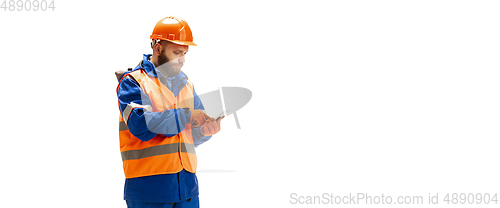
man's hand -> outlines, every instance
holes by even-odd
[[[211,118],[202,111],[203,110],[191,110],[190,125],[191,123],[192,127],[197,127],[203,125],[207,119],[209,119]]]
[[[215,134],[220,131],[220,121],[225,117],[221,117],[216,120],[210,117],[200,129],[201,133],[205,136],[210,136]]]

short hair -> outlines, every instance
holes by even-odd
[[[162,40],[156,39],[152,39],[151,46],[152,50],[155,44],[160,42]]]
[[[167,40],[165,41],[158,39],[152,39],[151,46],[152,50],[153,49],[155,44],[158,43],[163,42],[161,41],[169,43],[171,42]]]

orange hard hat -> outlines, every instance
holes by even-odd
[[[191,30],[189,26],[186,21],[181,18],[173,16],[169,16],[162,19],[156,24],[150,37],[150,39],[165,40],[181,45],[185,45],[196,46],[193,42],[193,38]]]

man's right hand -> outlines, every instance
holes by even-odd
[[[211,118],[202,111],[203,110],[191,110],[190,125],[191,123],[192,127],[198,127],[204,124],[207,119],[209,119]]]

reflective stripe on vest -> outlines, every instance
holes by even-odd
[[[125,122],[126,121],[120,121],[119,124],[119,131],[123,131],[128,130],[128,126],[127,125]]]
[[[123,161],[130,160],[140,159],[159,155],[177,153],[179,152],[179,144],[177,143],[171,143],[173,144],[168,144],[150,147],[148,148],[137,150],[132,150],[126,151],[121,153]],[[195,153],[195,149],[193,144],[185,143],[181,143],[180,145],[180,152],[193,153]]]
[[[151,105],[140,105],[136,103],[129,104],[124,110],[119,119],[119,126],[120,146],[124,171],[126,178],[133,178],[154,175],[176,173],[184,169],[189,172],[196,173],[197,160],[191,130],[191,124],[187,124],[184,130],[180,133],[171,137],[167,137],[159,134],[147,142],[142,141],[131,134],[127,125],[128,119],[134,108],[142,108],[147,111],[158,112],[162,112],[166,110],[185,108],[194,109],[194,96],[192,84],[187,80],[188,83],[181,89],[177,97],[165,86],[155,78],[150,76],[144,70],[136,70],[125,75],[120,82],[128,76],[137,81],[142,91],[148,97],[142,99],[148,99],[146,103],[151,103]]]
[[[124,110],[122,114],[124,120],[126,124],[128,120],[128,118],[130,114],[134,108],[142,108],[146,110],[147,111],[152,111],[152,107],[149,105],[141,105],[131,102],[133,103],[128,104],[126,108]]]

